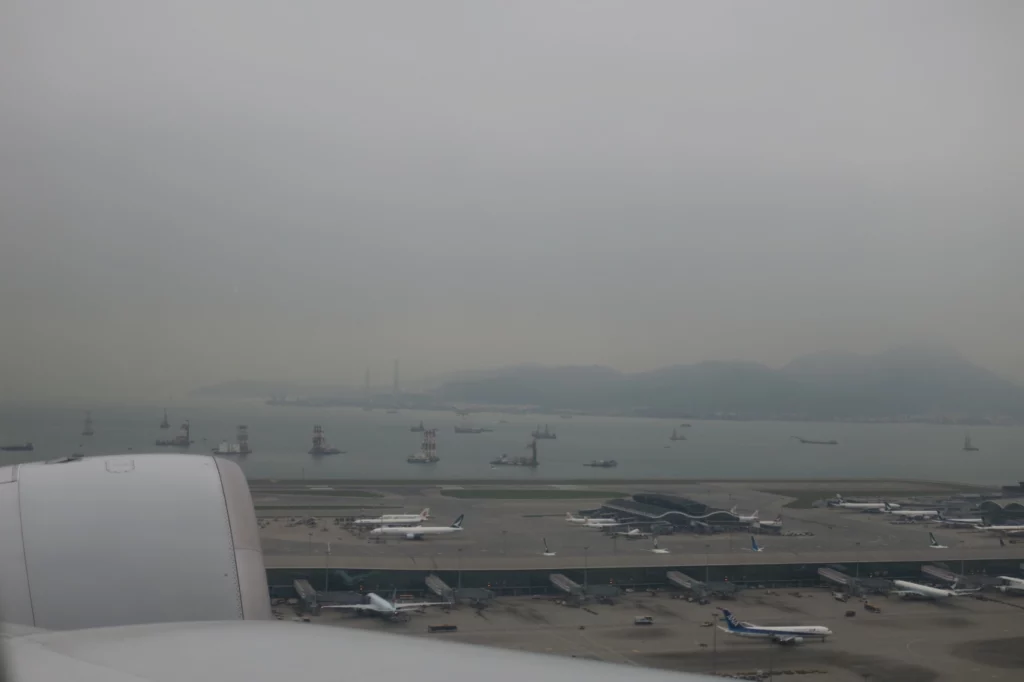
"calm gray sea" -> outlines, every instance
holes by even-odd
[[[235,457],[250,477],[450,479],[537,480],[565,478],[596,479],[675,477],[716,478],[770,477],[787,478],[894,477],[977,483],[1004,483],[1024,478],[1024,427],[972,427],[971,435],[980,452],[961,451],[965,428],[948,426],[820,423],[693,421],[691,428],[679,429],[689,440],[671,443],[668,438],[678,422],[657,419],[574,417],[570,419],[477,412],[467,419],[445,412],[402,411],[396,414],[358,409],[273,407],[258,403],[197,403],[167,405],[173,429],[160,431],[161,406],[92,406],[95,436],[81,436],[85,407],[6,407],[0,410],[0,440],[4,444],[31,440],[37,449],[31,453],[0,452],[2,464],[65,456],[77,450],[90,454],[167,451],[154,446],[155,439],[175,433],[182,419],[192,420],[193,452],[207,453],[223,439],[234,440],[235,424],[248,424],[253,454]],[[540,467],[535,470],[490,466],[488,461],[502,454],[525,455],[531,429],[546,421],[557,433],[557,440],[540,441]],[[439,464],[409,465],[404,459],[419,448],[421,435],[408,429],[422,420],[427,428],[438,428]],[[307,455],[314,423],[323,425],[329,442],[348,453],[320,458]],[[455,424],[491,427],[494,433],[459,436],[452,431]],[[616,469],[598,469],[582,466],[593,459],[618,459]],[[793,437],[840,441],[838,446],[800,445]]]

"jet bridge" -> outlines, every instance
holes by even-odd
[[[549,579],[553,586],[571,595],[582,595],[584,591],[582,586],[573,581],[563,574],[550,574]]]
[[[665,576],[669,582],[684,590],[689,591],[701,596],[707,595],[707,589],[704,583],[678,571],[668,571]]]
[[[425,583],[428,589],[437,596],[447,601],[454,601],[455,591],[435,574],[430,574],[425,578]]]

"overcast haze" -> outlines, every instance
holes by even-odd
[[[831,348],[870,352],[895,344],[926,341],[955,346],[976,363],[1024,379],[1024,154],[1023,121],[1024,2],[594,2],[137,2],[6,1],[0,9],[0,305],[3,333],[0,373],[8,397],[60,395],[165,395],[220,380],[241,378],[360,383],[367,366],[386,382],[396,356],[406,378],[507,363],[600,363],[631,371],[710,359],[746,359],[777,365],[803,353]]]

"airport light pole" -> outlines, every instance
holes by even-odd
[[[325,593],[329,591],[329,560],[331,552],[330,541],[327,544],[325,556],[325,584],[324,591]]]
[[[717,675],[717,633],[718,627],[717,623],[718,619],[718,613],[714,612],[712,615],[713,631],[713,659],[712,663],[713,667],[712,673]]]
[[[584,592],[588,591],[587,590],[588,584],[588,554],[589,546],[583,546],[584,554]]]

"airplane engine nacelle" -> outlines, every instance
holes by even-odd
[[[150,623],[271,618],[268,590],[252,501],[244,474],[236,464],[209,456],[173,454],[139,454],[29,463],[0,468],[0,616],[6,622],[53,630]]]
[[[405,537],[409,540],[415,540],[417,536],[415,534],[411,533],[407,533]]]

